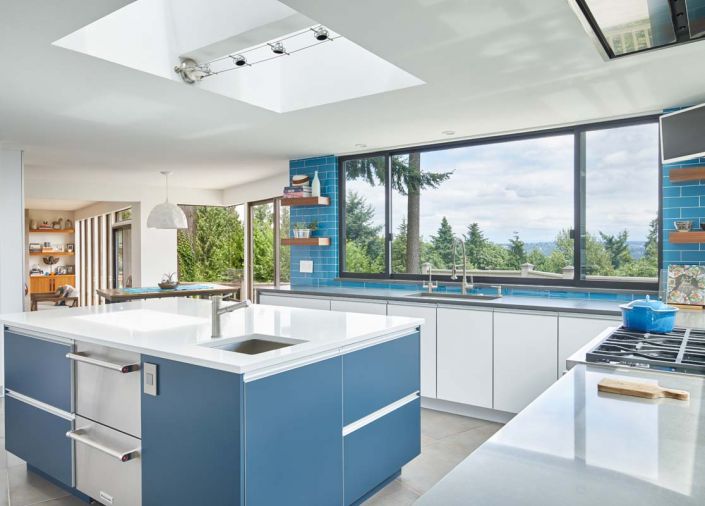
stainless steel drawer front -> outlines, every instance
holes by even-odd
[[[142,485],[141,476],[141,440],[86,419],[77,415],[75,424],[76,430],[69,432],[67,436],[74,440],[75,451],[76,489],[106,505],[117,506],[141,506]]]
[[[139,368],[140,354],[91,344],[77,343],[75,352],[68,355],[75,363],[76,387],[76,414],[90,419],[136,437],[141,437],[141,389]]]

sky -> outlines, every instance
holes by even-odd
[[[456,234],[464,233],[471,222],[478,222],[486,237],[497,243],[506,243],[516,230],[525,242],[552,242],[560,230],[573,227],[573,135],[557,136],[422,153],[422,170],[453,173],[438,189],[424,190],[421,203],[421,233],[427,241],[435,233],[443,216],[447,217]],[[587,137],[586,198],[588,231],[595,235],[598,231],[615,234],[627,228],[630,240],[645,241],[650,222],[658,213],[658,124],[643,125],[588,132]],[[347,189],[363,194],[375,208],[377,224],[384,224],[384,193],[381,187],[373,188],[361,181],[347,181]],[[406,198],[395,192],[392,203],[392,219],[395,232],[406,212]]]

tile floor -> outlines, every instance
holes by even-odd
[[[422,410],[421,428],[422,432],[422,454],[403,468],[401,476],[371,498],[364,504],[378,506],[399,506],[410,505],[468,455],[501,428],[501,424],[428,410]],[[5,451],[4,414],[4,399],[0,398],[0,506],[77,506],[85,504],[49,482],[27,471],[24,462]]]

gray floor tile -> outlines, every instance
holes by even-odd
[[[86,503],[80,500],[73,496],[68,496],[43,502],[31,506],[86,506]]]
[[[410,506],[421,496],[403,483],[399,478],[390,483],[384,488],[364,503],[367,506]]]
[[[15,466],[8,469],[10,505],[15,506],[27,506],[53,499],[64,497],[68,496],[67,492],[38,476],[33,473],[27,471],[26,466]]]
[[[441,439],[450,435],[459,433],[481,425],[484,421],[476,419],[427,409],[422,410],[421,427],[422,434],[433,439]]]
[[[9,489],[7,471],[8,470],[2,469],[0,471],[0,506],[9,506]]]

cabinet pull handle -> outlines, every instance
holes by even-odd
[[[66,436],[71,439],[108,455],[122,462],[127,462],[138,457],[141,448],[137,448],[126,452],[120,452],[91,439],[85,435],[87,431],[84,429],[78,429],[67,432]]]
[[[140,364],[118,364],[93,358],[90,357],[82,353],[67,353],[66,357],[72,360],[89,364],[119,372],[124,374],[136,371],[140,369]]]

